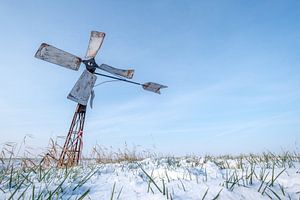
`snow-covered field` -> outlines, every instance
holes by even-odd
[[[15,163],[2,162],[0,178],[0,199],[102,199],[106,200],[115,199],[123,199],[130,200],[139,199],[143,200],[168,199],[186,200],[191,199],[256,199],[300,199],[300,155],[288,153],[280,155],[269,154],[240,156],[236,157],[225,156],[221,157],[185,157],[177,158],[173,157],[159,158],[151,158],[140,161],[132,162],[125,162],[110,164],[95,164],[92,160],[86,161],[80,166],[67,169],[57,169],[55,168],[43,169],[39,166],[23,168]]]

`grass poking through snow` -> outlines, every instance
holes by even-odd
[[[53,164],[59,151],[59,147],[52,140],[52,149],[48,150],[47,156],[39,159],[19,155],[19,148],[11,144],[6,144],[0,154],[0,199],[109,199],[113,200],[120,199],[168,199],[172,200],[195,199],[249,199],[250,195],[252,199],[300,199],[300,189],[300,155],[295,152],[285,152],[278,154],[268,152],[260,154],[254,154],[235,156],[228,155],[220,156],[211,156],[207,155],[203,157],[190,156],[186,157],[160,157],[145,151],[140,152],[136,149],[131,150],[126,146],[125,150],[115,152],[99,147],[95,147],[91,156],[84,159],[78,167],[56,169]]]

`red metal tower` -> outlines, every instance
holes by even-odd
[[[77,165],[79,162],[83,145],[83,137],[82,139],[85,118],[86,112],[86,106],[84,105],[78,104],[75,111],[68,134],[59,159],[57,165],[57,167],[62,167],[66,166],[69,167]]]

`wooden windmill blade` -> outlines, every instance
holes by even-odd
[[[105,33],[101,32],[93,31],[91,31],[90,40],[88,46],[87,52],[85,57],[88,59],[94,58],[97,54],[102,45],[103,41],[105,37]]]
[[[55,64],[59,65],[63,67],[77,71],[79,69],[81,62],[81,58],[78,57],[67,52],[50,45],[45,43],[42,43],[37,51],[35,55],[36,58]]]
[[[101,64],[98,68],[114,75],[119,76],[120,76],[130,79],[132,78],[134,74],[134,70],[133,69],[123,70],[125,69],[120,69],[110,66],[106,64]]]
[[[75,84],[71,91],[68,95],[67,98],[80,104],[86,106],[88,102],[92,90],[97,79],[97,76],[91,73],[87,70],[84,70],[77,82]]]

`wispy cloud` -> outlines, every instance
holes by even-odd
[[[168,95],[165,99],[163,95],[149,101],[148,97],[142,97],[126,102],[110,104],[93,115],[88,124],[88,131],[107,135],[118,138],[140,138],[146,135],[151,135],[156,138],[165,137],[169,136],[184,137],[185,142],[192,141],[199,138],[204,141],[222,140],[227,137],[247,135],[252,131],[257,132],[263,129],[284,123],[294,123],[299,117],[300,108],[293,110],[287,108],[280,110],[272,109],[272,112],[263,112],[264,109],[269,110],[268,106],[275,107],[278,102],[290,103],[300,98],[295,90],[288,90],[286,86],[278,88],[267,86],[260,86],[259,84],[239,83],[239,80],[231,80],[201,88],[201,87],[183,91],[177,91]],[[263,93],[249,93],[245,96],[238,94],[249,87],[253,90],[258,86]],[[214,109],[214,105],[221,108],[223,105],[222,109]],[[254,109],[261,109],[259,112]]]

